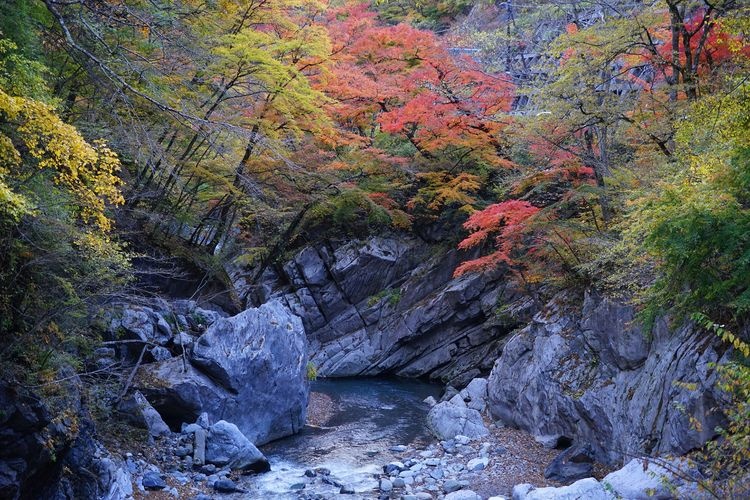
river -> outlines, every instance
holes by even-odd
[[[441,386],[420,381],[389,378],[352,378],[344,379],[319,380],[312,383],[311,391],[322,395],[331,402],[330,417],[320,427],[306,426],[299,434],[265,445],[262,450],[271,463],[271,472],[256,476],[248,476],[240,482],[248,492],[245,498],[294,499],[319,495],[325,498],[336,498],[341,488],[338,483],[354,490],[358,497],[377,497],[374,489],[378,483],[374,476],[382,471],[382,465],[394,459],[391,447],[434,440],[425,428],[425,420],[429,407],[422,401],[429,396],[437,397],[441,391]],[[312,479],[305,477],[305,470],[328,469],[331,475],[318,474]],[[340,497],[351,499],[351,494]],[[326,477],[331,483],[323,482]]]

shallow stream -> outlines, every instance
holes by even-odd
[[[382,466],[395,458],[390,447],[433,440],[424,425],[429,406],[422,401],[429,396],[439,396],[441,386],[413,380],[369,378],[317,380],[312,386],[313,397],[327,402],[328,418],[319,427],[307,426],[299,434],[269,444],[261,448],[271,463],[271,472],[262,475],[245,477],[240,485],[248,491],[246,498],[292,499],[319,494],[326,498],[336,498],[341,488],[338,483],[354,490],[357,498],[376,496],[373,490],[377,485],[375,475],[382,471]],[[305,477],[305,470],[324,468],[331,472],[327,477],[332,484],[323,481],[324,475],[318,474],[313,479]],[[351,495],[340,495],[351,500]]]

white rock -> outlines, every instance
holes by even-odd
[[[466,468],[470,471],[479,471],[485,469],[489,462],[488,458],[483,457],[481,458],[476,458],[471,460],[467,463]]]
[[[462,445],[466,445],[470,443],[472,439],[467,436],[463,435],[456,435],[454,439],[457,444]]]
[[[516,485],[513,490],[512,500],[614,500],[617,498],[606,490],[605,487],[594,478],[584,478],[568,486],[557,488],[553,487],[537,488],[529,484]]]
[[[653,500],[670,499],[674,497],[668,485],[681,486],[684,482],[675,478],[673,474],[663,467],[645,459],[633,459],[622,468],[609,474],[601,482],[606,487],[611,487],[619,496],[632,500],[644,500],[649,499]],[[647,466],[644,471],[644,460]]]

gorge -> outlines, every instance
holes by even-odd
[[[750,4],[742,0],[536,0],[522,2],[454,0],[6,0],[0,2],[0,500],[272,499],[493,500],[750,499]]]

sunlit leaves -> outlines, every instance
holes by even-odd
[[[120,180],[117,176],[120,165],[116,155],[102,143],[88,144],[74,127],[66,124],[46,105],[32,100],[10,96],[0,89],[0,116],[5,125],[0,127],[0,181],[5,178],[5,183],[22,183],[34,175],[34,170],[50,173],[54,182],[75,199],[72,209],[78,213],[83,221],[92,223],[105,232],[111,228],[111,221],[106,212],[107,204],[118,204],[124,202],[119,190]]]

